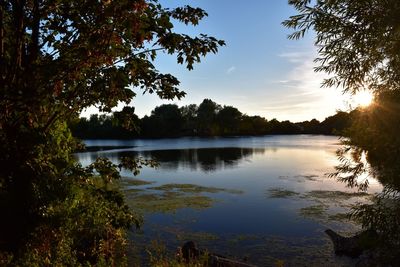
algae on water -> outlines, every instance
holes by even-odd
[[[335,191],[319,190],[315,190],[307,193],[302,197],[307,198],[325,199],[337,201],[344,200],[348,200],[354,197],[364,197],[369,196],[369,194],[364,192],[351,192]]]
[[[160,186],[147,188],[149,189],[165,191],[178,191],[188,193],[214,193],[225,192],[233,194],[241,194],[244,192],[240,190],[227,189],[214,187],[209,187],[201,186],[193,184],[176,184],[172,183],[170,184],[165,184]]]
[[[234,194],[240,194],[244,191],[212,187],[208,187],[191,184],[165,184],[163,185],[146,188],[147,190],[128,187],[125,189],[128,204],[132,209],[140,211],[144,213],[149,213],[162,212],[166,213],[171,212],[175,212],[179,209],[185,208],[202,209],[207,208],[212,206],[216,199],[206,196],[201,195],[201,193],[215,193],[224,192]],[[129,179],[129,186],[135,185],[136,186],[149,184],[153,182]]]
[[[314,205],[306,207],[300,209],[300,214],[305,217],[311,217],[315,218],[320,219],[324,217],[327,210],[328,209],[327,206],[320,204],[316,205]]]
[[[271,198],[286,198],[296,196],[300,195],[299,194],[299,193],[292,191],[279,188],[272,188],[268,190],[268,197]]]
[[[328,219],[332,221],[345,222],[352,221],[351,218],[348,213],[335,213],[337,214],[332,214],[328,216]]]
[[[138,179],[127,178],[123,177],[120,182],[122,186],[138,186],[154,184],[156,182],[151,181],[147,181]]]
[[[176,238],[181,241],[192,240],[196,240],[196,242],[205,241],[214,241],[220,239],[220,236],[217,235],[212,233],[206,232],[180,232],[182,233],[177,233]]]
[[[163,212],[165,213],[170,212],[174,212],[179,209],[186,208],[201,209],[211,207],[211,206],[215,200],[209,197],[198,195],[188,195],[176,192],[168,192],[163,194],[152,193],[135,194],[127,197],[127,202],[130,207],[135,210],[138,210],[145,213]]]

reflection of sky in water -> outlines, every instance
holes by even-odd
[[[100,156],[109,158],[116,163],[121,156],[137,156],[149,159],[156,159],[161,165],[156,169],[144,168],[140,175],[139,179],[148,179],[162,183],[194,183],[207,186],[227,187],[236,189],[261,191],[271,187],[282,187],[297,191],[324,190],[350,190],[345,188],[344,184],[338,183],[333,179],[326,177],[326,174],[333,171],[333,167],[338,163],[335,152],[338,147],[338,137],[328,136],[322,136],[299,135],[293,136],[240,137],[228,138],[192,138],[124,141],[118,140],[96,140],[86,141],[88,146],[133,146],[133,148],[115,149],[109,151],[89,152],[76,154],[82,165],[87,165]],[[374,183],[370,191],[377,191],[380,187],[378,183]],[[130,172],[122,171],[123,176],[130,176]],[[316,176],[309,180],[306,176]]]
[[[333,146],[338,143],[338,139],[335,137],[320,136],[300,135],[293,136],[277,135],[272,136],[240,137],[219,137],[209,138],[187,137],[176,139],[147,139],[125,140],[86,140],[85,143],[89,146],[130,146],[135,147],[132,149],[140,151],[147,150],[180,149],[201,148],[236,147],[256,148],[307,147],[311,149],[318,149],[318,147],[324,147]]]
[[[329,177],[325,174],[333,171],[338,162],[335,152],[338,147],[338,137],[322,136],[305,136],[283,136],[216,138],[205,139],[197,138],[189,138],[158,140],[110,141],[87,141],[88,146],[133,146],[133,148],[96,152],[78,153],[77,157],[83,165],[87,165],[99,156],[107,157],[116,163],[121,156],[137,156],[156,159],[161,165],[156,169],[144,168],[138,178],[150,181],[155,181],[156,185],[172,183],[190,183],[199,185],[242,190],[244,194],[231,194],[224,192],[206,195],[220,199],[211,208],[200,210],[182,209],[173,214],[146,214],[143,232],[150,238],[161,233],[169,238],[167,232],[161,229],[164,227],[179,228],[184,231],[210,232],[226,237],[237,234],[251,234],[259,236],[283,236],[292,240],[302,237],[316,238],[328,244],[329,242],[323,232],[326,228],[331,227],[337,230],[356,229],[353,226],[337,222],[323,222],[303,217],[298,213],[301,208],[317,204],[314,200],[299,197],[306,192],[318,190],[355,192]],[[280,198],[268,198],[268,189],[279,188],[300,193],[298,197]],[[369,192],[378,192],[381,188],[380,183],[372,182]],[[330,208],[342,213],[344,208],[333,203]],[[170,238],[169,246],[180,245]],[[123,171],[122,176],[130,176],[129,172]],[[218,241],[213,241],[209,245],[215,245]]]

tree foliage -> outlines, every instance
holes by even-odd
[[[239,132],[239,127],[242,115],[242,114],[237,108],[230,106],[224,106],[218,113],[216,119],[218,123],[220,126],[222,135],[229,134],[233,134]]]
[[[342,86],[344,90],[354,93],[358,91],[367,89],[373,91],[398,90],[400,78],[400,61],[398,50],[400,46],[398,17],[400,16],[400,2],[395,0],[387,0],[383,1],[377,0],[337,0],[321,1],[301,0],[290,0],[289,4],[294,5],[298,13],[282,23],[287,27],[296,29],[288,38],[295,39],[303,37],[306,32],[311,29],[316,32],[315,44],[318,49],[319,56],[314,60],[318,65],[315,70],[332,75],[324,81],[323,86]]]
[[[137,119],[138,132],[128,131],[117,125],[113,125],[115,114],[108,116],[104,116],[92,115],[89,120],[83,117],[78,120],[71,123],[71,127],[73,135],[84,139],[121,139],[144,138],[159,138],[189,136],[218,136],[249,135],[284,134],[317,134],[336,135],[342,132],[349,127],[354,116],[359,111],[354,111],[350,113],[339,111],[334,115],[327,117],[324,121],[320,122],[315,119],[308,121],[294,123],[289,121],[279,121],[276,119],[268,120],[259,116],[249,116],[241,113],[237,108],[230,106],[224,106],[218,110],[213,109],[221,106],[213,101],[205,99],[202,103],[212,101],[211,109],[206,109],[213,111],[208,114],[211,119],[206,120],[207,116],[203,114],[199,113],[199,108],[196,104],[192,104],[179,108],[175,105],[170,104],[158,106],[152,111],[150,116],[145,116],[141,119],[135,118],[135,122]]]
[[[204,99],[200,104],[197,110],[197,116],[196,118],[198,129],[199,134],[204,135],[215,135],[216,130],[217,132],[216,125],[216,118],[217,114],[221,108],[221,106],[210,99]]]
[[[371,90],[375,96],[375,103],[369,107],[355,111],[351,125],[348,130],[344,132],[343,147],[337,152],[341,162],[333,175],[350,186],[364,190],[368,188],[370,178],[375,177],[384,184],[384,190],[376,196],[372,204],[364,204],[354,208],[353,216],[360,220],[365,228],[371,228],[377,231],[380,237],[377,241],[378,249],[377,257],[383,264],[396,265],[400,257],[399,253],[400,249],[399,237],[400,229],[399,213],[400,207],[399,195],[400,189],[399,154],[400,142],[399,138],[400,106],[400,62],[399,51],[400,45],[399,30],[400,2],[396,0],[387,0],[383,1],[373,0],[329,0],[324,1],[290,0],[289,3],[295,7],[299,14],[290,17],[282,24],[296,31],[288,37],[295,39],[301,38],[307,30],[313,29],[316,33],[315,43],[318,48],[319,56],[315,61],[318,65],[315,70],[330,74],[329,78],[324,81],[323,86],[342,86],[345,91],[355,93],[360,90]]]
[[[165,104],[155,108],[151,113],[150,117],[147,116],[142,119],[142,128],[143,130],[142,135],[150,137],[175,137],[180,135],[183,124],[183,118],[181,113],[177,105],[169,104]]]
[[[117,260],[123,259],[117,248],[124,246],[124,230],[140,220],[126,206],[120,193],[109,184],[119,177],[118,170],[124,166],[136,173],[141,163],[149,164],[135,160],[122,160],[122,165],[116,166],[104,158],[87,167],[79,166],[72,154],[78,144],[71,135],[67,123],[77,118],[83,109],[95,105],[102,111],[108,112],[120,102],[128,104],[138,92],[156,93],[162,99],[179,99],[186,94],[178,88],[179,82],[177,78],[167,73],[160,73],[154,65],[158,52],[167,53],[176,57],[177,63],[185,65],[189,70],[208,53],[215,53],[225,42],[203,34],[192,36],[175,32],[174,23],[197,25],[207,14],[203,9],[186,6],[170,9],[164,7],[156,0],[86,1],[42,0],[0,1],[0,128],[0,170],[0,203],[2,218],[0,228],[1,263],[26,265],[93,264],[115,265]],[[120,125],[131,128],[136,126],[132,108],[127,108],[113,115]]]

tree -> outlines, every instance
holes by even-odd
[[[223,135],[227,135],[238,134],[239,132],[239,125],[241,120],[242,114],[237,108],[230,106],[224,106],[218,113],[216,117],[216,119],[218,123],[221,128],[221,134]]]
[[[142,128],[142,134],[147,137],[175,137],[180,135],[184,121],[182,116],[180,110],[177,105],[173,104],[164,104],[157,107],[151,112],[151,117],[145,117],[143,121]]]
[[[310,121],[304,121],[300,123],[296,123],[301,129],[302,133],[311,134],[317,134],[321,133],[320,124],[320,123],[318,120],[314,119]],[[332,132],[327,133],[330,134],[332,134]]]
[[[336,114],[328,117],[320,124],[320,132],[324,134],[332,134],[343,133],[343,131],[349,127],[350,127],[352,119],[351,120],[352,115],[353,114],[342,111],[338,111]]]
[[[247,135],[257,135],[266,134],[267,132],[267,128],[268,122],[265,118],[258,116],[251,116],[243,115],[241,120],[240,123],[240,134]]]
[[[400,208],[400,197],[399,152],[400,144],[398,127],[400,120],[399,108],[400,104],[400,64],[399,49],[400,45],[399,30],[400,2],[396,0],[387,0],[383,1],[373,0],[331,0],[327,1],[292,0],[288,2],[297,9],[298,14],[291,17],[282,24],[297,31],[288,36],[293,39],[301,38],[307,30],[312,29],[316,32],[316,39],[315,43],[318,48],[319,57],[315,61],[319,64],[315,70],[329,73],[330,77],[324,81],[323,86],[341,86],[346,91],[353,93],[362,90],[371,90],[375,96],[375,103],[367,108],[358,110],[352,113],[352,122],[348,130],[344,132],[343,148],[338,151],[338,155],[341,162],[333,176],[344,182],[349,186],[364,190],[368,189],[368,177],[373,176],[378,178],[384,185],[384,190],[376,196],[372,204],[366,204],[355,207],[352,214],[361,221],[364,228],[372,229],[378,232],[380,237],[377,241],[379,259],[385,265],[394,265],[398,262],[400,224],[399,214]]]
[[[217,135],[219,132],[219,130],[216,123],[216,116],[219,111],[221,108],[221,106],[214,102],[210,99],[204,99],[202,103],[199,106],[197,112],[197,125],[198,133],[201,135]]]
[[[398,33],[400,10],[400,1],[392,0],[381,1],[377,0],[334,0],[313,2],[309,0],[290,0],[289,4],[293,5],[299,13],[282,23],[287,27],[297,30],[288,37],[292,39],[299,39],[310,29],[315,30],[317,36],[315,42],[319,56],[315,61],[319,64],[314,70],[332,75],[324,81],[323,86],[342,86],[345,91],[354,93],[360,90],[370,90],[376,92],[399,89],[400,73],[400,59],[398,55],[398,48],[400,44]]]
[[[131,139],[137,136],[139,130],[136,128],[129,130],[124,126],[124,122],[127,121],[130,123],[134,122],[134,127],[139,126],[139,118],[133,113],[124,112],[120,111],[121,112],[115,112],[111,115],[104,115],[92,114],[89,119],[89,120],[84,117],[71,120],[68,124],[74,137],[81,139]]]
[[[192,135],[196,134],[196,121],[198,106],[195,104],[191,104],[181,107],[180,110],[184,121],[183,130],[183,131],[185,135]]]
[[[120,193],[109,186],[110,181],[119,178],[118,169],[125,166],[137,173],[138,160],[122,159],[118,166],[105,159],[100,159],[84,169],[76,162],[71,154],[77,146],[66,124],[69,120],[77,117],[84,108],[95,105],[102,111],[108,112],[120,102],[129,103],[135,96],[138,90],[156,94],[163,99],[179,99],[186,94],[178,89],[179,82],[177,78],[169,74],[160,73],[153,64],[158,52],[164,52],[176,56],[177,63],[186,65],[189,70],[208,53],[215,53],[224,42],[203,34],[194,37],[174,31],[173,21],[196,25],[207,14],[204,10],[187,6],[170,9],[165,8],[155,0],[87,1],[41,0],[13,0],[0,2],[0,130],[0,167],[0,193],[2,218],[0,228],[0,250],[11,254],[12,264],[30,265],[93,264],[104,261],[109,265],[119,264],[123,257],[114,250],[124,243],[123,230],[140,221],[127,208]],[[128,126],[133,126],[122,113],[117,116]],[[124,109],[129,114],[132,109]]]

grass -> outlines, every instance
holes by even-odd
[[[183,258],[182,252],[178,249],[173,255],[167,251],[165,243],[161,241],[157,240],[152,240],[146,250],[149,260],[150,266],[159,267],[200,267],[208,265],[208,254],[206,253],[202,254],[197,260],[191,260],[188,264]]]

